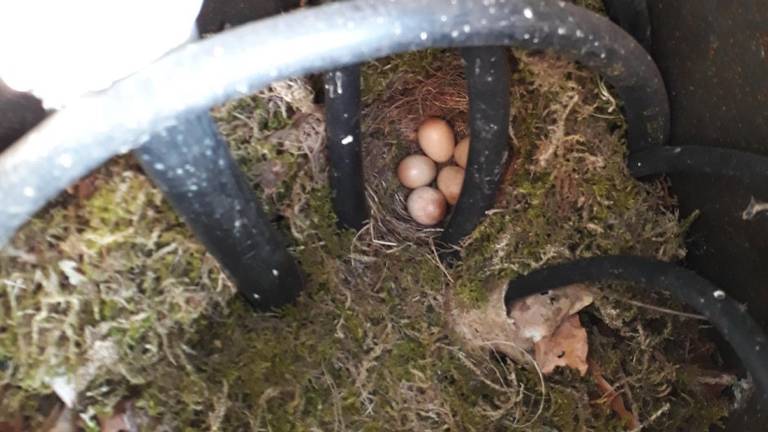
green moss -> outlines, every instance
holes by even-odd
[[[339,229],[332,209],[322,145],[323,126],[319,116],[270,91],[236,101],[214,112],[239,164],[258,191],[304,271],[305,289],[298,303],[268,314],[254,314],[232,291],[217,268],[152,186],[125,160],[99,174],[100,189],[92,198],[68,201],[31,221],[15,240],[15,248],[36,258],[34,264],[19,254],[0,257],[2,287],[1,310],[0,352],[6,385],[2,407],[37,415],[29,397],[48,392],[44,376],[80,370],[94,341],[115,342],[118,358],[101,368],[84,390],[83,408],[107,411],[115,401],[128,396],[145,417],[147,430],[263,430],[286,431],[337,430],[465,430],[620,431],[623,423],[609,408],[594,401],[601,396],[590,379],[563,370],[547,378],[547,394],[542,396],[538,372],[508,359],[464,349],[451,332],[445,307],[475,308],[487,301],[487,280],[506,280],[551,262],[605,253],[631,253],[673,259],[683,255],[680,226],[661,185],[636,183],[625,170],[620,117],[609,118],[612,106],[594,75],[559,59],[518,53],[520,66],[511,89],[515,156],[493,211],[463,246],[461,263],[447,270],[437,263],[432,245],[435,234],[424,233],[401,215],[404,192],[392,176],[395,161],[412,150],[412,123],[427,114],[446,116],[460,133],[466,133],[467,109],[460,60],[453,51],[431,50],[380,60],[363,67],[367,155],[365,177],[374,196],[371,225],[359,233]],[[680,369],[695,359],[670,354],[681,339],[703,347],[693,324],[645,313],[611,298],[599,298],[597,306],[584,312],[590,340],[590,358],[600,364],[609,383],[628,382],[643,417],[670,403],[672,408],[647,430],[690,424],[703,427],[718,422],[727,411],[726,398],[701,399],[696,369]],[[19,322],[17,310],[31,310],[40,321],[63,330],[44,335],[57,349],[48,352],[32,341],[31,321]],[[73,285],[58,262],[69,258],[88,282]],[[51,308],[55,320],[40,318],[43,299],[66,297]],[[664,385],[672,389],[667,398],[657,396]],[[611,291],[631,296],[631,289],[616,289]],[[610,308],[621,311],[610,321]],[[717,409],[701,413],[708,403]]]
[[[516,155],[505,184],[499,210],[487,217],[465,245],[457,280],[457,297],[467,307],[476,307],[486,299],[483,280],[489,278],[508,279],[549,262],[596,255],[624,253],[656,256],[658,251],[663,251],[663,259],[681,257],[681,231],[674,214],[663,207],[661,186],[640,183],[629,178],[624,164],[625,146],[620,136],[610,132],[616,120],[595,121],[593,114],[601,109],[602,93],[593,76],[565,62],[518,53],[520,67],[514,76],[515,84],[511,91]]]
[[[77,389],[82,395],[81,403],[95,411],[108,411],[130,385],[151,381],[156,364],[168,356],[175,357],[182,347],[191,323],[231,296],[231,288],[215,288],[221,276],[212,260],[162,199],[161,194],[126,160],[119,160],[90,177],[100,187],[90,198],[67,197],[61,204],[29,222],[0,257],[0,277],[3,281],[0,293],[0,356],[6,359],[1,378],[21,395],[48,394],[49,380],[64,373],[78,375]],[[21,397],[15,402],[3,401],[3,412],[19,410],[33,418],[34,414],[20,408]]]

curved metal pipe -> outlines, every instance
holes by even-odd
[[[264,310],[285,305],[297,297],[303,284],[299,267],[289,253],[280,235],[272,226],[253,190],[232,157],[226,144],[216,130],[216,126],[207,111],[179,119],[177,125],[153,137],[150,143],[133,152],[145,172],[162,191],[165,197],[210,253],[214,256],[245,298],[255,309]]]
[[[708,318],[735,350],[747,371],[751,374],[759,389],[758,396],[765,403],[768,399],[768,339],[763,331],[745,311],[744,307],[710,282],[691,271],[672,264],[634,256],[603,256],[584,259],[558,264],[534,271],[524,276],[511,280],[508,285],[504,300],[508,311],[515,300],[531,295],[577,283],[611,281],[633,283],[652,290],[666,290]]]
[[[327,147],[329,162],[329,169],[332,204],[341,226],[357,230],[361,229],[368,215],[364,185],[364,176],[362,162],[362,149],[360,119],[361,111],[361,97],[360,66],[353,65],[326,73],[324,77]]]
[[[620,28],[605,18],[562,1],[518,0],[481,4],[472,0],[359,0],[325,5],[258,21],[185,46],[103,92],[84,97],[46,120],[0,156],[0,244],[5,244],[24,222],[66,187],[116,154],[125,153],[147,141],[150,135],[174,124],[176,118],[187,112],[195,112],[238,95],[256,90],[275,80],[340,67],[391,54],[433,47],[509,45],[532,50],[549,49],[602,74],[623,100],[628,125],[628,142],[633,151],[664,143],[668,135],[669,111],[666,94],[658,69],[643,48]]]

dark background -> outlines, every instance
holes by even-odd
[[[768,1],[762,0],[648,0],[652,30],[652,54],[662,73],[669,94],[672,114],[671,145],[696,145],[726,147],[768,156]],[[768,201],[768,181],[754,181],[747,185],[735,179],[698,175],[676,175],[671,177],[672,190],[678,196],[682,217],[697,209],[701,211],[699,219],[692,225],[688,239],[689,252],[685,263],[747,306],[747,310],[768,332],[768,215],[763,214],[749,221],[742,220],[741,215],[753,196],[757,201]],[[768,431],[766,409],[752,406],[744,414],[731,416],[727,431]]]
[[[669,94],[672,113],[671,145],[696,145],[725,147],[768,155],[768,3],[764,0],[650,0],[648,4],[652,22],[653,56],[662,72]],[[683,217],[695,209],[701,209],[701,217],[692,225],[687,264],[723,288],[727,292],[746,303],[750,312],[768,330],[768,218],[765,214],[750,221],[741,220],[741,214],[753,195],[758,201],[768,201],[768,182],[751,182],[766,185],[749,187],[732,179],[693,175],[677,175],[672,177],[673,190],[678,196]]]

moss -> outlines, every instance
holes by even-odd
[[[221,133],[226,137],[235,158],[250,181],[251,186],[262,196],[267,212],[271,214],[284,214],[289,210],[281,207],[294,200],[294,186],[305,183],[300,177],[305,174],[311,158],[306,157],[307,146],[302,143],[300,137],[303,128],[311,128],[319,123],[317,116],[303,117],[304,121],[295,121],[297,108],[286,100],[289,94],[278,96],[274,87],[269,88],[255,95],[238,99],[212,110],[212,115],[217,121]],[[292,102],[300,107],[311,103],[313,93],[307,89],[299,94],[290,94]],[[289,91],[306,87],[289,80]],[[321,137],[318,131],[312,131],[314,136]],[[317,147],[320,143],[312,143],[312,147]]]
[[[191,323],[231,296],[232,291],[222,278],[213,261],[195,241],[160,195],[128,160],[120,160],[92,175],[91,180],[101,185],[93,196],[80,199],[69,197],[56,207],[30,221],[0,258],[0,272],[3,282],[0,298],[1,321],[0,351],[6,360],[2,380],[10,384],[17,395],[49,394],[49,380],[64,373],[76,376],[75,389],[81,393],[81,403],[95,411],[108,411],[131,384],[140,384],[152,379],[154,365],[167,356],[173,361],[181,349]],[[21,398],[11,404],[4,398],[3,408],[6,412],[18,409]],[[36,413],[21,411],[33,418]]]
[[[370,189],[371,222],[361,233],[340,230],[332,210],[322,147],[323,123],[306,101],[275,93],[277,87],[214,110],[221,130],[301,265],[307,283],[298,303],[267,314],[255,314],[236,297],[213,262],[148,182],[127,161],[120,161],[98,174],[99,191],[88,199],[72,199],[31,221],[13,243],[20,252],[0,258],[0,278],[29,288],[23,297],[6,281],[0,299],[6,331],[0,332],[0,360],[15,367],[1,369],[7,381],[2,407],[41,417],[30,396],[48,392],[44,375],[80,370],[94,341],[114,341],[119,355],[84,387],[83,409],[108,410],[117,399],[132,398],[147,430],[468,430],[622,430],[622,422],[605,405],[594,402],[601,396],[591,380],[563,370],[547,378],[545,395],[537,371],[493,354],[469,351],[456,340],[445,317],[448,298],[463,307],[477,307],[487,300],[485,280],[510,278],[546,264],[581,256],[625,252],[675,259],[682,256],[682,231],[662,184],[641,184],[630,178],[624,166],[623,124],[599,79],[572,64],[549,56],[517,54],[521,62],[511,90],[515,157],[498,197],[497,207],[462,247],[462,263],[448,270],[437,263],[434,233],[415,227],[403,213],[404,192],[392,175],[395,160],[413,150],[413,127],[425,114],[447,117],[460,135],[466,133],[467,101],[460,58],[450,50],[431,50],[377,61],[363,67],[366,181]],[[590,335],[590,358],[600,364],[609,383],[628,382],[643,419],[670,403],[671,409],[647,429],[716,423],[727,410],[726,398],[702,399],[696,368],[681,372],[682,364],[717,369],[717,353],[710,352],[710,362],[673,354],[680,339],[705,348],[694,323],[663,315],[645,314],[615,298],[600,298],[597,305],[582,314]],[[12,310],[30,309],[39,318],[43,294],[69,295],[78,302],[55,304],[55,323],[67,330],[49,335],[58,349],[40,354],[24,351],[41,347],[31,341],[30,324],[12,320]],[[75,285],[58,263],[68,258],[89,282]],[[610,291],[633,298],[631,288]],[[658,397],[661,388],[670,388],[669,397]],[[662,295],[653,303],[670,304]],[[718,409],[702,413],[707,404]]]
[[[482,223],[465,245],[456,283],[458,299],[467,307],[476,307],[486,299],[482,280],[491,277],[506,279],[553,261],[606,254],[627,253],[658,256],[657,251],[662,251],[661,259],[679,258],[683,252],[680,243],[682,236],[674,213],[666,209],[659,185],[640,183],[629,178],[624,163],[624,144],[619,134],[609,132],[615,120],[598,120],[592,116],[600,107],[602,93],[594,77],[567,63],[518,52],[520,67],[513,78],[515,82],[511,92],[511,104],[515,109],[513,121],[516,156],[504,184],[504,193],[499,208]]]

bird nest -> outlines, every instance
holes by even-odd
[[[364,165],[370,220],[360,232],[338,230],[330,202],[322,110],[317,106],[310,79],[290,80],[213,110],[220,129],[306,275],[306,286],[297,303],[272,313],[255,314],[244,304],[211,258],[130,158],[119,158],[81,182],[26,225],[0,257],[0,417],[9,427],[44,428],[68,415],[79,428],[101,430],[489,430],[515,428],[544,431],[678,430],[707,431],[729,414],[746,382],[726,372],[713,342],[705,336],[707,324],[663,294],[648,294],[623,285],[569,287],[574,293],[557,313],[535,301],[541,337],[523,339],[519,329],[511,329],[498,296],[504,281],[543,266],[579,257],[623,253],[671,261],[684,257],[683,235],[690,220],[680,220],[664,180],[640,183],[626,172],[624,126],[617,101],[599,78],[576,65],[550,55],[517,53],[510,95],[512,110],[510,141],[514,155],[495,204],[477,230],[460,245],[461,263],[449,269],[441,264],[435,240],[441,229],[417,226],[404,211],[407,192],[397,181],[394,170],[400,158],[418,151],[414,131],[428,115],[446,119],[461,138],[467,134],[468,100],[460,56],[450,50],[430,50],[383,59],[363,65],[363,119]],[[543,365],[566,350],[579,359]]]

